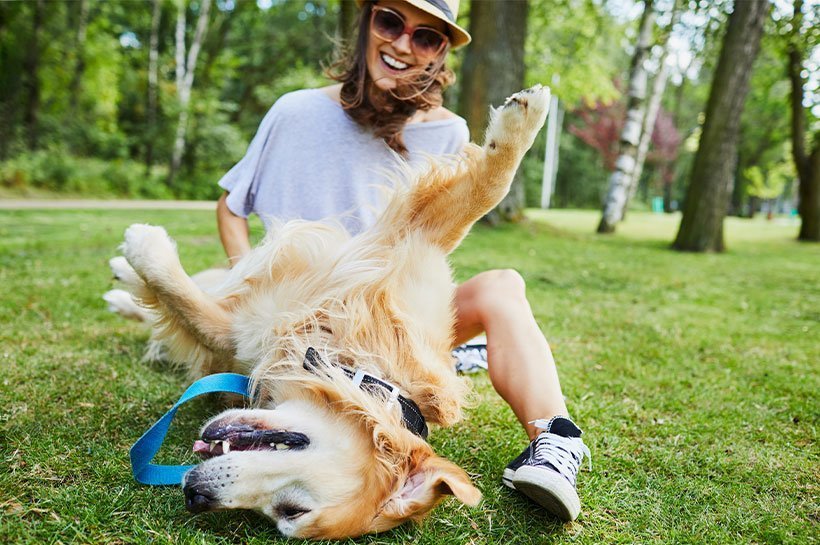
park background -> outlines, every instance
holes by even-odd
[[[466,117],[474,138],[480,140],[489,106],[528,84],[543,83],[553,89],[553,117],[525,158],[511,194],[452,257],[458,280],[489,268],[515,267],[525,279],[535,315],[553,346],[571,409],[586,431],[595,466],[578,477],[584,512],[578,522],[562,526],[499,486],[501,468],[523,448],[514,418],[494,396],[486,377],[474,378],[481,400],[466,423],[433,435],[435,449],[469,470],[486,497],[476,511],[446,503],[425,523],[359,541],[370,543],[636,543],[814,543],[820,531],[817,430],[820,347],[820,153],[818,87],[820,3],[813,1],[462,0],[460,22],[474,36],[474,43],[451,54],[449,64],[459,79],[446,95],[446,106]],[[224,263],[210,204],[220,195],[216,182],[243,154],[265,112],[284,92],[331,83],[324,75],[338,43],[348,37],[357,8],[351,0],[152,0],[148,1],[30,0],[0,3],[0,344],[0,541],[12,543],[73,542],[265,542],[278,537],[259,517],[232,514],[189,517],[178,490],[142,488],[130,480],[126,449],[179,395],[185,379],[167,366],[139,362],[148,333],[107,313],[100,295],[112,285],[106,265],[130,222],[166,225],[189,272]],[[203,402],[182,415],[164,461],[190,460],[189,439],[213,407]],[[208,211],[172,203],[171,199],[200,200]]]

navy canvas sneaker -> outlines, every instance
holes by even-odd
[[[549,420],[537,420],[532,423],[538,428],[543,430],[518,457],[511,462],[504,471],[502,479],[503,484],[522,493],[562,520],[569,521],[575,520],[580,512],[580,502],[576,489],[576,477],[584,456],[590,457],[590,452],[581,439],[581,431],[568,417],[556,416]]]
[[[452,354],[455,360],[456,372],[463,374],[469,374],[487,370],[488,366],[487,361],[487,348],[486,344],[472,343],[468,343],[459,346],[452,350]]]

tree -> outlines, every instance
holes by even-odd
[[[804,35],[801,39],[803,20],[803,0],[796,0],[794,7],[794,14],[792,22],[792,36],[788,49],[788,71],[791,88],[792,152],[799,179],[798,193],[799,197],[798,211],[801,218],[801,226],[797,240],[805,241],[820,242],[820,129],[814,134],[814,146],[811,152],[806,152],[806,115],[803,107],[805,82],[802,76],[803,67],[801,45],[811,52],[811,45],[816,45],[816,27],[812,33],[814,44],[809,44]]]
[[[150,173],[153,162],[154,148],[154,142],[157,132],[158,87],[159,31],[161,16],[161,0],[152,0],[152,8],[151,27],[149,44],[148,86],[147,93],[146,130],[148,137],[146,141],[145,160],[146,173]]]
[[[644,118],[647,77],[644,63],[651,45],[652,30],[654,26],[653,0],[644,0],[644,9],[641,19],[640,28],[630,70],[626,119],[620,135],[620,148],[619,155],[609,181],[609,186],[603,207],[602,216],[597,229],[598,233],[613,233],[616,225],[621,220],[628,196],[631,177],[635,168],[642,123]]]
[[[176,32],[176,76],[177,90],[180,109],[168,178],[169,186],[173,186],[175,177],[180,165],[185,148],[190,104],[190,100],[197,60],[203,39],[207,31],[211,0],[203,0],[199,8],[199,13],[194,37],[186,56],[185,36],[186,20],[186,0],[178,0],[178,14]]]
[[[30,42],[24,64],[25,76],[26,102],[24,122],[28,132],[28,145],[30,149],[38,148],[39,134],[38,120],[40,107],[40,95],[41,89],[39,77],[40,53],[40,35],[42,31],[43,23],[44,0],[36,0],[33,5],[31,35]]]
[[[344,44],[349,43],[353,36],[355,31],[355,24],[357,20],[359,12],[359,8],[355,0],[340,0],[338,28],[338,34]]]
[[[488,123],[487,112],[488,105],[498,106],[510,95],[523,87],[525,74],[524,51],[529,4],[527,0],[513,0],[505,2],[472,1],[470,7],[470,32],[474,40],[468,47],[462,68],[462,89],[459,105],[460,114],[466,119],[473,138],[478,139],[483,135]],[[518,221],[523,218],[524,198],[523,184],[518,174],[507,196],[486,218],[492,223],[503,221]]]
[[[727,208],[737,161],[737,144],[740,122],[753,63],[758,52],[764,23],[771,6],[767,0],[737,0],[730,18],[710,91],[706,109],[703,130],[692,169],[681,222],[673,247],[679,251],[720,252],[724,250],[723,223]]]
[[[641,129],[641,134],[636,155],[636,164],[630,176],[628,197],[623,206],[620,217],[625,218],[629,203],[633,200],[638,188],[646,159],[656,126],[663,96],[669,74],[667,60],[669,52],[669,38],[675,26],[679,13],[678,0],[673,3],[670,25],[666,29],[660,44],[661,52],[658,61],[658,69],[652,86]]]
[[[76,112],[79,99],[80,89],[84,72],[86,67],[85,50],[86,37],[89,15],[89,0],[79,0],[79,18],[76,35],[74,40],[75,60],[72,78],[69,87],[69,93],[70,109],[72,113]]]

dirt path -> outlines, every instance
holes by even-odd
[[[74,200],[70,199],[64,200],[8,199],[0,199],[0,210],[43,209],[169,209],[192,210],[215,210],[216,201],[184,201],[162,200]]]

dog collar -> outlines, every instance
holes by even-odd
[[[381,390],[387,392],[388,404],[396,402],[401,406],[403,423],[410,431],[426,440],[428,433],[428,428],[425,420],[417,404],[410,399],[400,395],[399,387],[360,369],[354,369],[340,365],[335,365],[360,388],[374,394]],[[303,364],[305,369],[314,373],[318,373],[322,367],[328,365],[314,348],[309,347],[306,352]]]

